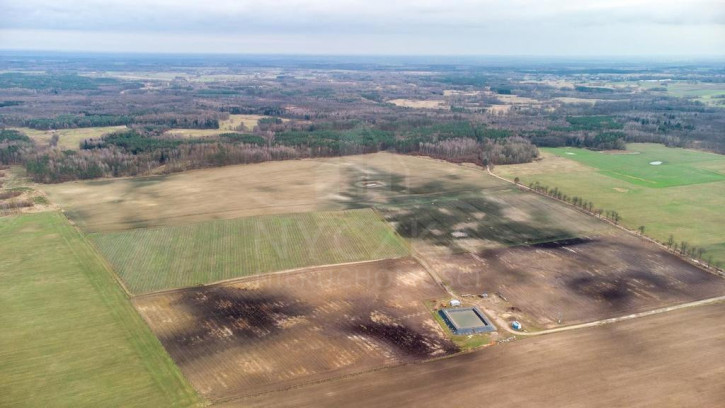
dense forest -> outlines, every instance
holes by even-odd
[[[125,64],[125,75],[112,75],[114,60],[109,56],[79,60],[68,59],[65,70],[47,69],[55,63],[41,59],[0,60],[5,69],[0,76],[0,158],[0,164],[24,164],[34,180],[42,182],[173,172],[205,167],[311,157],[321,157],[389,151],[485,165],[529,162],[540,156],[537,147],[577,146],[594,150],[624,149],[627,142],[647,142],[725,152],[725,99],[718,93],[725,80],[721,67],[655,65],[647,69],[616,69],[591,63],[579,69],[563,66],[462,64],[457,66],[426,64],[419,61],[391,69],[377,60],[353,65],[333,60],[275,62],[268,67],[262,61],[180,61],[156,65],[152,59]],[[89,129],[101,129],[69,149],[60,130]],[[709,100],[687,92],[698,87],[713,91]],[[254,115],[254,124],[235,121],[238,115]]]

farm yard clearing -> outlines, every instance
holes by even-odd
[[[272,391],[403,363],[421,361],[454,353],[457,349],[431,317],[423,303],[425,299],[443,297],[445,293],[416,262],[410,259],[399,259],[354,265],[311,268],[294,273],[256,277],[236,282],[137,297],[132,301],[187,377],[204,396],[214,401]]]
[[[310,266],[402,257],[408,255],[407,245],[376,213],[368,209],[334,212],[324,212],[284,215],[273,215],[214,221],[187,225],[91,234],[90,238],[109,261],[133,294],[198,285],[250,275]]]
[[[619,230],[613,229],[604,233],[587,237],[522,246],[486,250],[474,255],[455,255],[427,259],[428,263],[454,293],[490,293],[486,299],[474,298],[473,303],[509,322],[516,320],[522,322],[531,331],[606,319],[666,306],[725,295],[725,279],[689,264],[653,244]]]

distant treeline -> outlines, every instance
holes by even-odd
[[[676,146],[688,143],[678,136],[686,126],[668,116],[662,119],[637,118],[637,126],[671,126],[676,133],[659,134],[632,129],[632,118],[625,126],[621,118],[610,115],[585,115],[548,117],[555,124],[547,129],[514,131],[455,117],[445,119],[424,116],[400,118],[390,115],[366,119],[316,120],[282,120],[276,117],[264,118],[251,130],[228,131],[212,137],[184,138],[170,136],[164,132],[171,128],[217,129],[226,112],[210,112],[203,114],[162,113],[133,116],[123,115],[60,115],[51,120],[30,119],[23,125],[38,128],[66,128],[92,126],[128,125],[130,129],[81,142],[80,151],[61,152],[47,147],[35,146],[23,133],[4,131],[0,143],[0,163],[12,164],[25,163],[30,176],[37,182],[54,182],[101,177],[129,176],[159,172],[170,172],[224,165],[312,157],[326,157],[387,151],[409,154],[420,154],[457,162],[469,162],[485,165],[521,163],[530,162],[538,156],[537,146],[555,147],[564,146],[582,147],[597,150],[624,149],[627,141],[654,141]]]
[[[515,136],[501,139],[477,141],[473,139],[448,139],[433,143],[420,143],[420,153],[433,157],[454,161],[478,163],[482,165],[501,164],[513,164],[530,162],[538,156],[538,149],[529,140]]]
[[[51,123],[34,120],[25,126],[63,128],[89,124],[105,126],[127,123],[130,129],[81,142],[79,152],[69,151],[62,152],[46,147],[36,146],[23,134],[6,130],[0,144],[0,160],[7,164],[25,163],[29,174],[36,182],[60,182],[69,180],[146,174],[152,171],[165,172],[232,164],[254,163],[263,161],[313,157],[327,157],[388,151],[406,154],[422,154],[456,162],[469,162],[488,165],[530,162],[538,156],[537,146],[572,146],[596,149],[624,149],[627,136],[621,129],[622,125],[609,116],[565,117],[566,126],[548,130],[516,132],[466,120],[440,120],[424,117],[396,120],[391,116],[372,121],[348,120],[322,122],[284,121],[274,117],[261,120],[252,132],[226,132],[214,137],[183,138],[166,135],[163,131],[175,127],[218,128],[218,118],[212,114],[203,116],[168,114],[137,116],[89,115],[60,115]]]
[[[24,161],[28,174],[34,181],[49,183],[104,177],[131,176],[159,172],[166,173],[207,167],[313,157],[326,157],[374,152],[387,150],[413,154],[424,154],[451,161],[468,161],[484,165],[529,162],[538,155],[537,149],[526,139],[480,125],[463,122],[432,124],[425,122],[417,129],[413,123],[398,124],[387,130],[379,129],[359,123],[329,123],[291,128],[272,133],[269,128],[283,126],[281,121],[267,120],[265,126],[258,126],[258,134],[224,133],[216,137],[192,138],[179,138],[166,136],[156,131],[147,132],[139,128],[109,134],[97,139],[88,139],[81,142],[80,151],[63,151],[48,149],[24,155]]]
[[[557,147],[566,146],[587,148],[593,150],[624,150],[626,147],[627,135],[623,132],[604,132],[592,134],[563,134],[559,133],[542,131],[543,132],[534,132],[528,133],[530,141],[537,146],[544,147]]]
[[[187,115],[171,113],[164,114],[124,115],[87,114],[69,115],[59,115],[53,118],[36,118],[15,120],[11,118],[5,120],[10,124],[41,130],[95,127],[118,126],[134,124],[163,126],[173,128],[215,129],[219,127],[219,119],[217,115]]]
[[[627,134],[623,131],[624,125],[618,122],[611,116],[571,116],[565,118],[568,126],[552,126],[546,130],[523,132],[524,136],[537,146],[544,147],[560,147],[564,146],[588,148],[594,150],[622,150],[626,148]]]
[[[70,91],[95,90],[103,86],[122,86],[125,88],[139,88],[144,85],[138,82],[122,81],[112,78],[95,78],[71,74],[36,74],[14,73],[0,73],[0,88],[21,88],[39,90]]]

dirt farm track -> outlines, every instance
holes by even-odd
[[[306,407],[310,406],[349,407],[401,407],[480,406],[485,401],[485,406],[556,407],[718,407],[725,401],[725,365],[721,362],[725,351],[725,304],[720,303],[707,306],[691,308],[599,327],[565,332],[498,345],[475,352],[423,364],[408,365],[231,402],[225,407]]]

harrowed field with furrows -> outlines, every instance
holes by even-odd
[[[409,254],[407,244],[372,209],[252,217],[206,222],[191,225],[132,230],[120,232],[91,234],[90,238],[109,261],[131,292],[136,294],[168,289],[186,287],[239,277],[310,266],[402,257]]]

